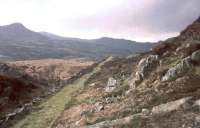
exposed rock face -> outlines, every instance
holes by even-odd
[[[196,62],[196,63],[200,64],[200,50],[197,50],[197,51],[193,53],[191,57],[192,61]]]
[[[177,110],[183,105],[186,104],[187,101],[191,99],[191,97],[185,97],[187,98],[183,98],[175,101],[169,102],[168,103],[159,105],[160,106],[153,107],[152,112],[154,114],[158,114],[167,113],[172,111]]]
[[[115,79],[111,77],[111,78],[108,79],[108,81],[107,85],[105,89],[106,92],[111,92],[116,88],[117,84],[117,80],[115,80]]]
[[[142,79],[149,74],[149,72],[153,70],[153,69],[159,62],[159,56],[157,55],[151,55],[148,57],[143,59],[139,62],[138,67],[137,75],[135,75],[142,78]]]
[[[162,81],[169,81],[177,78],[182,76],[192,70],[193,65],[191,64],[191,60],[193,60],[189,57],[188,57],[184,59],[178,64],[174,67],[168,70],[166,74],[162,77]]]
[[[131,88],[135,88],[135,86],[141,82],[142,82],[143,79],[148,76],[151,71],[159,64],[159,56],[157,55],[152,55],[148,56],[148,57],[141,60],[140,61],[137,67],[137,71],[135,75],[135,80],[134,78],[133,82],[131,82],[130,86]]]

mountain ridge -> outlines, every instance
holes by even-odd
[[[151,48],[156,44],[148,43],[141,43],[133,41],[121,39],[105,38],[96,39],[92,40],[73,38],[62,37],[49,33],[41,33],[32,31],[28,29],[20,23],[16,23],[0,27],[0,55],[9,57],[12,59],[20,60],[27,59],[36,59],[55,58],[59,59],[68,58],[88,58],[92,59],[96,58],[100,58],[111,55],[118,56],[125,56],[139,52],[143,52]]]

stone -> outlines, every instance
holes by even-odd
[[[142,110],[142,114],[147,115],[149,115],[151,113],[150,110],[143,108]]]
[[[184,59],[178,64],[174,67],[168,70],[166,74],[162,77],[162,82],[169,81],[173,80],[184,75],[190,71],[192,70],[193,66],[191,63],[191,59],[192,58],[188,57]]]
[[[102,103],[98,102],[96,103],[95,104],[95,111],[98,112],[99,112],[104,109],[104,105],[103,107]]]
[[[93,87],[97,84],[93,83],[88,86]]]
[[[111,77],[111,78],[108,79],[107,85],[105,89],[106,92],[112,92],[117,86],[117,80],[115,80],[115,79]]]

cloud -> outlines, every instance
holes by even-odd
[[[95,38],[103,36],[108,36],[120,38],[126,38],[134,40],[143,41],[153,41],[162,40],[172,36],[175,36],[182,30],[199,16],[200,16],[200,11],[199,7],[200,3],[200,0],[130,0],[61,0],[20,0],[16,1],[10,0],[0,0],[0,17],[1,19],[0,24],[6,24],[14,22],[21,22],[31,29],[39,31],[47,31],[65,36],[70,36],[84,38]]]
[[[194,21],[200,14],[200,8],[199,10],[200,0],[167,0],[169,1],[163,0],[144,0],[139,3],[132,1],[128,1],[120,8],[116,8],[109,12],[106,12],[100,15],[96,15],[88,17],[77,19],[71,23],[71,27],[77,27],[83,29],[87,29],[88,31],[93,30],[97,31],[99,33],[103,33],[109,35],[116,35],[116,37],[120,35],[124,37],[140,40],[150,40],[154,41],[168,38],[176,35],[188,25]]]

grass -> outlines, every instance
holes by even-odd
[[[84,87],[85,82],[89,79],[91,75],[92,75],[100,70],[101,70],[101,66],[105,64],[108,61],[112,60],[112,57],[109,57],[109,58],[101,63],[96,67],[94,69],[92,72],[83,76],[79,79],[75,81],[71,84],[67,85],[60,91],[50,98],[43,101],[39,106],[41,109],[35,112],[33,112],[29,115],[28,115],[13,126],[12,128],[51,128],[54,122],[60,116],[64,109],[69,107],[72,102],[71,103],[71,98],[75,92],[79,90]]]
[[[50,128],[55,120],[56,120],[64,109],[66,104],[69,102],[72,94],[74,92],[80,88],[82,84],[81,81],[79,84],[79,82],[76,84],[72,84],[67,86],[62,90],[59,92],[54,96],[49,99],[45,102],[39,105],[40,108],[43,108],[40,110],[32,113],[15,125],[14,126],[13,128]]]

